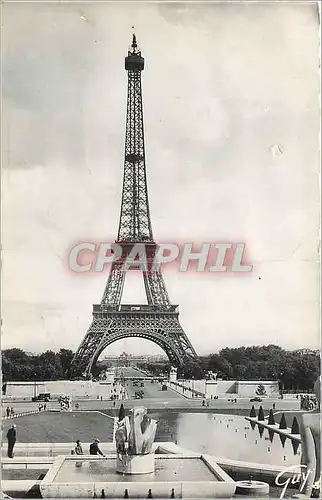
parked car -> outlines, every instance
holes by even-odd
[[[251,402],[262,402],[262,399],[258,397],[253,397],[255,398],[251,398],[250,401]]]

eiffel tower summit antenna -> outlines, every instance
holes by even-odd
[[[149,340],[161,347],[167,355],[172,366],[181,367],[189,360],[197,361],[198,357],[179,321],[178,306],[171,303],[160,268],[154,266],[142,272],[147,300],[147,304],[122,304],[121,300],[127,268],[122,259],[112,263],[109,275],[100,304],[93,305],[93,317],[92,322],[71,363],[70,378],[90,378],[92,369],[102,351],[112,343],[123,338],[134,337]],[[131,46],[125,59],[125,68],[128,74],[128,85],[124,163],[122,197],[118,233],[116,242],[122,247],[123,256],[127,256],[136,243],[143,243],[147,254],[154,261],[158,247],[153,238],[148,196],[145,153],[141,75],[144,68],[144,61],[137,43],[136,36],[133,32]]]

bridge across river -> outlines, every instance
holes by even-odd
[[[149,381],[156,380],[164,377],[154,377],[152,375],[148,374],[137,368],[133,367],[118,367],[117,369],[116,367],[115,378],[117,380],[145,380]]]

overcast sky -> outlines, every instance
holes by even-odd
[[[113,241],[117,234],[121,196],[127,83],[124,61],[131,39],[133,24],[146,64],[143,79],[143,91],[148,187],[154,234],[156,241],[245,242],[255,271],[250,276],[186,273],[171,269],[164,273],[171,301],[180,306],[181,323],[198,353],[215,352],[222,347],[274,343],[286,348],[319,347],[318,255],[319,143],[318,9],[314,4],[193,4],[114,4],[73,4],[7,3],[3,4],[3,94],[3,249],[3,347],[21,347],[29,351],[78,347],[91,321],[92,304],[100,302],[108,274],[76,275],[67,271],[68,249],[77,241]],[[140,302],[144,299],[142,280],[132,273],[126,283],[123,302]],[[126,340],[114,345],[109,351],[159,352],[156,348]]]

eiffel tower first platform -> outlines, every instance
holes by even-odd
[[[172,366],[182,367],[187,360],[199,360],[196,353],[179,322],[178,306],[171,304],[160,268],[150,267],[142,271],[147,301],[147,305],[121,305],[121,299],[127,269],[123,262],[116,261],[112,263],[110,272],[101,302],[93,307],[93,320],[85,336],[72,361],[70,372],[70,378],[90,378],[92,368],[102,351],[113,342],[128,337],[137,337],[149,340],[160,346],[166,353]],[[124,167],[121,209],[118,235],[116,243],[122,247],[123,255],[128,254],[136,243],[144,244],[147,255],[153,259],[158,247],[153,237],[149,206],[146,173],[143,116],[141,74],[144,68],[144,60],[138,47],[134,34],[132,44],[125,60],[125,68],[128,73],[128,87]]]

